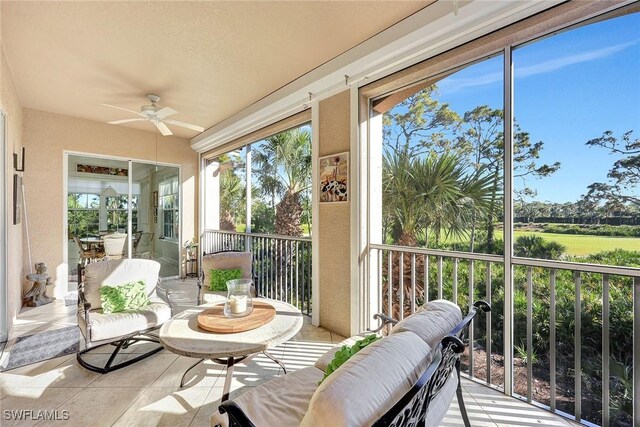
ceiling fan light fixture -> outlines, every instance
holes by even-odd
[[[173,135],[167,124],[184,128],[199,132],[203,132],[205,128],[181,121],[166,119],[168,117],[178,113],[177,111],[169,107],[163,107],[161,108],[156,105],[160,100],[160,96],[153,94],[148,94],[147,98],[151,103],[151,105],[144,105],[140,107],[140,112],[135,111],[107,104],[101,105],[129,112],[139,116],[142,118],[117,120],[107,122],[110,124],[122,124],[137,121],[151,121],[163,136],[168,136]]]

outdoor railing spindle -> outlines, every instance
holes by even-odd
[[[530,404],[532,400],[532,388],[533,366],[532,362],[533,344],[533,326],[532,321],[533,315],[533,311],[532,307],[533,303],[533,282],[532,278],[533,268],[528,266],[527,271],[527,287],[526,291],[527,303],[526,336],[527,348],[527,400]]]
[[[487,384],[491,384],[491,357],[492,345],[491,338],[492,334],[491,319],[491,312],[487,312],[485,316],[486,320],[486,342],[485,346],[486,350],[486,380]],[[486,294],[485,298],[489,305],[491,305],[491,296],[492,292],[491,287],[491,262],[487,260],[486,265]]]
[[[603,305],[602,320],[603,318],[602,329],[602,403],[603,407],[602,418],[602,427],[608,427],[610,424],[610,393],[609,389],[610,385],[610,354],[609,331],[610,314],[609,289],[609,276],[606,274],[602,274],[602,285],[603,293],[602,297]]]
[[[582,345],[581,340],[581,288],[581,276],[580,272],[574,272],[575,294],[575,306],[574,310],[575,333],[574,348],[575,376],[575,417],[578,422],[582,419],[581,414],[581,387],[582,383],[581,352]]]
[[[399,312],[398,319],[401,320],[404,318],[404,252],[398,252],[399,260],[399,285],[398,290],[399,308]]]
[[[437,275],[438,295],[438,299],[442,299],[443,297],[443,258],[442,256],[438,256],[437,261]]]
[[[556,270],[551,268],[550,273],[550,340],[550,408],[552,412],[556,410],[556,374],[557,376],[556,368],[556,337]]]
[[[469,349],[469,376],[474,378],[474,319],[472,319],[470,325],[468,329],[468,334],[469,344],[467,348]],[[475,303],[474,284],[474,260],[469,260],[468,275],[469,297],[469,311],[473,306],[474,301]]]
[[[416,309],[416,271],[415,273],[416,267],[416,257],[415,253],[411,255],[411,299],[410,303],[411,307],[411,314],[415,313]]]

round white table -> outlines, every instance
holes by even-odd
[[[255,302],[264,302],[272,305],[276,310],[276,317],[268,323],[255,329],[238,333],[216,333],[203,330],[198,326],[197,317],[201,312],[219,303],[213,303],[205,304],[185,310],[164,323],[159,332],[160,343],[168,350],[176,354],[200,359],[185,372],[179,386],[183,387],[186,374],[205,359],[209,359],[217,363],[225,364],[227,368],[222,401],[228,400],[230,384],[235,364],[262,352],[286,371],[284,365],[266,351],[270,348],[278,345],[290,339],[298,333],[302,326],[303,320],[300,310],[290,304],[280,301],[261,298],[254,298]]]

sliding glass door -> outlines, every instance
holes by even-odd
[[[161,277],[171,277],[180,275],[179,224],[179,168],[131,161],[69,154],[68,158],[67,203],[68,259],[71,282],[76,280],[77,266],[106,259],[141,258],[157,260],[161,265]]]

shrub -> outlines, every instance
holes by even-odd
[[[514,243],[514,255],[521,257],[547,259],[558,259],[563,254],[566,249],[566,247],[558,242],[548,241],[539,236],[531,235],[524,235],[517,238]]]

